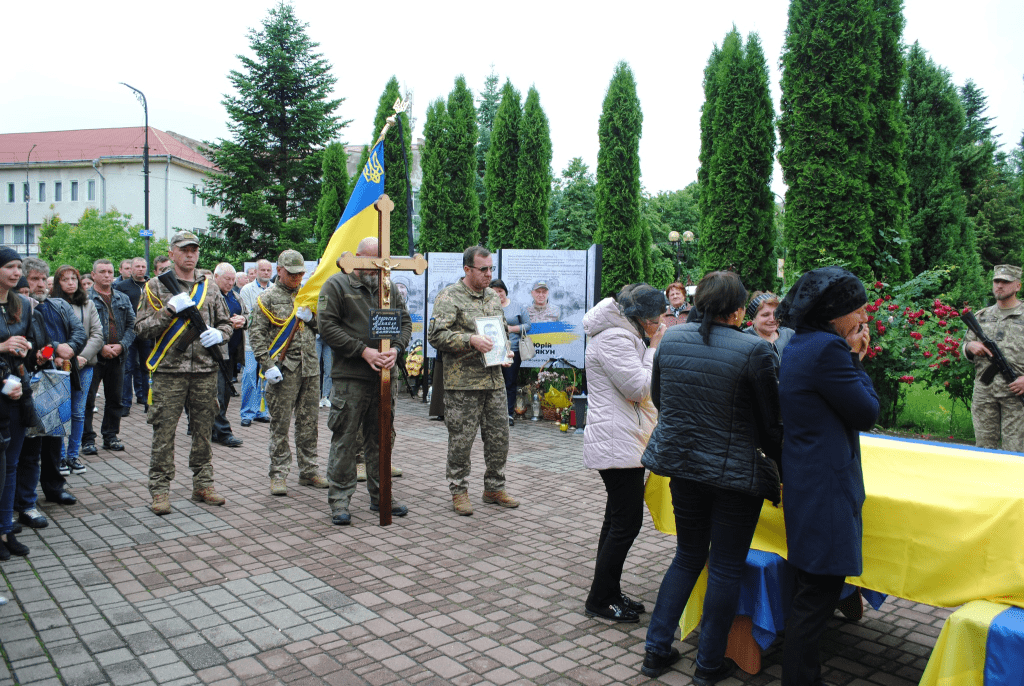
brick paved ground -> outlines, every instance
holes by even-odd
[[[353,527],[331,526],[324,491],[297,486],[297,473],[290,475],[288,498],[269,496],[266,424],[240,428],[234,401],[235,433],[246,442],[240,450],[215,446],[216,484],[229,502],[220,508],[191,503],[184,422],[178,428],[178,474],[170,497],[174,513],[162,519],[149,513],[145,481],[151,432],[137,406],[124,421],[121,436],[128,450],[88,458],[89,473],[68,478],[79,505],[63,508],[40,501],[50,528],[21,535],[32,555],[0,564],[0,592],[12,601],[0,609],[0,684],[510,684],[514,683],[598,685],[647,681],[639,674],[648,614],[639,625],[610,625],[582,615],[605,498],[599,476],[580,467],[581,438],[559,433],[553,424],[521,422],[513,429],[507,486],[523,503],[516,511],[480,503],[482,455],[475,447],[471,493],[476,511],[472,517],[455,517],[444,478],[446,431],[442,423],[426,419],[426,406],[405,396],[399,400],[395,460],[406,472],[393,489],[411,513],[385,529],[377,525],[364,488],[353,498]],[[916,684],[948,611],[896,599],[857,623],[834,619],[825,635],[826,679],[839,686]],[[655,531],[648,520],[627,561],[623,586],[652,607],[674,540]],[[722,682],[725,686],[779,684],[780,641],[765,653],[763,673]],[[696,644],[692,635],[680,647],[686,657],[661,682],[689,684]],[[326,410],[321,410],[321,465],[325,464],[329,437]]]

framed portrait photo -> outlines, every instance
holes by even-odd
[[[485,367],[505,364],[508,360],[509,343],[503,326],[504,316],[493,316],[491,317],[478,317],[475,322],[476,330],[478,335],[488,338],[494,343],[494,347],[488,352],[483,354]]]

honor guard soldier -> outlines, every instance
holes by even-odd
[[[270,478],[272,495],[287,495],[286,479],[291,466],[291,452],[288,438],[291,419],[294,414],[296,455],[300,473],[299,485],[327,488],[327,480],[317,472],[317,425],[320,393],[319,366],[315,345],[316,323],[313,312],[306,306],[295,308],[295,299],[306,271],[304,259],[296,250],[285,250],[278,258],[276,283],[258,296],[251,316],[249,336],[253,354],[266,381],[265,395],[267,408],[270,413]]]
[[[226,501],[214,488],[211,448],[212,425],[217,409],[217,384],[220,360],[227,359],[226,343],[232,332],[229,310],[214,281],[196,273],[199,251],[198,237],[190,231],[179,231],[171,237],[169,253],[173,268],[146,283],[134,329],[139,337],[154,341],[154,347],[146,361],[150,382],[150,402],[152,406],[146,421],[154,427],[149,478],[149,489],[153,499],[151,509],[155,514],[164,515],[170,512],[169,489],[174,477],[174,442],[176,427],[186,402],[193,429],[189,465],[193,473],[193,500],[221,506]]]

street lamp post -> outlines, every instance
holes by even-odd
[[[145,233],[144,238],[145,254],[145,258],[147,266],[147,274],[150,270],[150,240],[149,211],[149,157],[148,134],[148,107],[145,95],[139,90],[122,81],[120,85],[124,85],[135,92],[137,98],[144,107],[145,126],[144,149],[143,155],[144,177],[144,227]]]
[[[37,144],[33,144],[26,158],[26,177],[25,188],[26,222],[24,232],[24,236],[26,244],[26,248],[25,252],[27,256],[29,252],[29,222],[30,200],[29,169],[30,156]]]
[[[681,270],[681,261],[682,255],[681,251],[682,247],[680,241],[680,233],[674,230],[668,233],[668,241],[675,246],[676,253],[675,266],[675,282],[680,282]]]

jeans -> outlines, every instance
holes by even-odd
[[[735,615],[746,558],[760,514],[763,498],[672,476],[670,484],[677,532],[677,548],[675,556],[663,580],[652,615],[646,639],[646,650],[662,656],[668,656],[683,611],[699,575],[708,561],[709,572],[696,663],[701,669],[714,670],[720,666],[724,658],[729,631]]]
[[[82,390],[72,390],[72,417],[71,434],[68,438],[66,449],[63,440],[61,444],[61,458],[73,459],[79,457],[84,427],[85,408],[88,391],[91,385],[93,374],[93,367],[80,368],[80,373]]]
[[[603,608],[613,604],[620,604],[621,592],[620,580],[625,561],[631,547],[642,527],[644,500],[644,467],[621,469],[605,469],[600,471],[607,493],[607,500],[603,525],[600,534],[593,582],[585,605],[595,608]]]
[[[260,411],[260,402],[263,395],[258,376],[258,364],[251,350],[246,350],[245,355],[245,366],[243,372],[240,405],[240,420],[249,422],[258,417],[267,417],[270,415],[264,410]]]
[[[794,590],[791,608],[786,623],[785,640],[783,648],[783,682],[788,686],[818,686],[822,685],[819,646],[820,638],[840,599],[845,577],[813,574],[789,565],[794,572]]]
[[[509,417],[515,417],[515,410],[518,374],[523,361],[520,353],[517,348],[514,352],[514,359],[512,364],[508,367],[501,367],[504,380],[507,397],[508,413]]]
[[[330,346],[323,344],[321,336],[316,336],[316,348],[317,358],[320,363],[320,397],[323,399],[329,399],[333,385],[333,381],[331,375],[331,370],[333,362],[333,352]]]
[[[6,462],[3,487],[0,491],[0,535],[4,535],[10,532],[13,526],[12,518],[13,514],[13,507],[17,485],[17,471],[19,459],[25,437],[25,429],[20,416],[20,404],[16,403],[5,403],[6,407],[0,406],[0,411],[8,411],[10,423],[10,441],[5,452]]]
[[[120,430],[123,371],[123,361],[120,356],[112,359],[100,358],[95,365],[86,403],[82,443],[96,443],[96,434],[93,428],[93,417],[95,406],[95,400],[101,381],[104,387],[105,404],[101,426],[101,432],[104,442],[115,441]]]
[[[131,408],[133,391],[136,398],[140,404],[146,403],[148,395],[148,372],[146,366],[146,361],[151,351],[151,341],[138,338],[126,349],[123,380],[122,399],[122,405],[126,408]]]
[[[228,375],[230,371],[226,372],[227,364],[222,364],[218,370],[217,374],[218,378],[217,395],[218,407],[218,414],[214,417],[212,433],[212,441],[222,441],[226,440],[233,435],[232,429],[226,415],[231,395],[231,390],[232,386]]]

